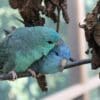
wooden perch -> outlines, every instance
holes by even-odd
[[[77,61],[70,63],[72,64],[67,64],[65,68],[63,69],[66,69],[76,67],[80,65],[91,63],[91,59],[87,59],[83,60]],[[0,76],[0,80],[12,80],[12,75],[8,74],[10,75],[6,74],[1,74]],[[19,79],[20,78],[33,76],[28,72],[24,72],[22,73],[17,73]]]

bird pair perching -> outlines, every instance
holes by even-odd
[[[32,64],[31,62],[31,66],[28,66],[26,65],[30,63],[25,59],[29,57],[30,60],[28,61],[32,62],[30,56],[32,55],[36,56],[39,54],[31,52],[31,50],[29,50],[29,52],[28,57],[26,52],[24,52],[24,48],[27,52],[28,49],[25,48],[29,47],[31,49],[29,45],[31,42],[27,41],[24,38],[22,39],[21,40],[24,41],[23,43],[19,41],[19,38],[18,41],[16,41],[17,44],[21,43],[27,45],[20,46],[15,46],[16,50],[15,48],[14,51],[15,51],[20,47],[21,48],[23,52],[19,53],[21,52],[17,51],[17,57],[15,52],[9,52],[9,48],[13,51],[11,48],[12,46],[10,45],[9,47],[9,43],[11,43],[7,41],[10,41],[15,42],[13,38],[12,40],[11,38],[13,37],[15,38],[16,36],[18,39],[20,35],[18,36],[17,34],[15,37],[13,36],[11,35],[6,38],[7,39],[5,45],[4,43],[3,48],[8,45],[7,55],[5,52],[5,55],[7,56],[9,54],[11,55],[10,61],[13,59],[12,54],[17,59],[13,62],[15,62],[20,65],[26,64],[25,65],[26,67],[24,68],[28,71],[38,79],[38,83],[40,84],[40,87],[43,87],[47,85],[46,84],[45,82],[41,84],[41,77],[44,81],[45,80],[45,76],[44,78],[43,74],[49,74],[61,71],[65,66],[66,68],[66,62],[68,59],[69,61],[70,53],[68,46],[67,48],[64,42],[61,42],[61,44],[56,45],[52,48],[50,49],[49,47],[47,55],[42,52],[43,55],[39,57],[40,59],[35,61],[34,59]],[[25,3],[25,6],[21,8],[21,6],[19,5],[20,7],[17,7],[21,14],[24,21],[25,26],[31,26],[44,25],[44,21],[45,22],[43,18],[40,18],[38,11],[39,10],[35,9],[40,7],[35,7],[33,11],[32,9],[27,7],[30,5],[29,1],[35,1],[33,0],[26,0],[28,1],[26,5]],[[67,0],[45,0],[46,4],[46,8],[49,9],[49,7],[51,7],[51,11],[50,13],[48,9],[47,16],[54,20],[54,22],[57,20],[53,19],[57,17],[55,17],[54,12],[56,7],[57,7],[63,10],[63,12],[68,10],[65,10],[67,6],[65,5],[65,1]],[[23,58],[25,58],[20,54],[22,53],[26,58],[21,60],[26,63],[20,64],[22,63],[18,60],[22,57]],[[64,17],[66,22],[68,21],[68,17],[67,13],[62,13],[66,15],[62,17]],[[25,17],[27,16],[29,20],[33,20],[31,21],[33,22],[29,21],[25,21]],[[22,2],[22,0],[8,0],[11,1],[17,1]],[[21,69],[19,70],[23,72],[23,68],[25,67],[20,67]],[[49,45],[52,44],[52,41],[48,41]],[[1,61],[1,65],[4,65],[5,63]],[[44,49],[40,47],[42,46],[42,45],[38,47],[41,48],[44,52]],[[6,50],[1,49],[3,50],[0,51],[6,52]],[[33,18],[37,18],[39,19],[35,19],[35,21],[34,22]],[[63,3],[61,2],[61,5],[59,5],[60,4],[59,2],[62,1],[63,1]],[[34,17],[34,14],[37,14],[35,15],[39,17]],[[32,19],[30,17],[31,14],[33,16]],[[36,0],[39,1],[41,3],[42,0]],[[28,40],[31,38],[26,36],[28,39]],[[9,64],[8,62],[6,66],[10,65]],[[36,10],[37,10],[36,13],[33,12]],[[4,58],[6,62],[6,58],[4,56]],[[45,87],[44,90],[48,89]],[[40,39],[39,38],[38,39],[41,43]],[[90,63],[91,61],[89,60],[88,62]],[[14,73],[11,71],[10,69],[11,73]],[[53,6],[54,8],[52,11]],[[21,31],[18,32],[22,33]],[[13,5],[16,6],[16,5],[17,4]],[[30,33],[29,30],[28,33]],[[3,56],[2,53],[1,56]],[[17,69],[19,67],[18,65]],[[58,2],[55,1],[60,1]],[[39,21],[40,23],[37,22]],[[58,26],[59,28],[59,23]],[[46,47],[47,48],[50,46]],[[13,65],[15,66],[14,63]],[[16,9],[15,7],[14,9]],[[53,14],[54,16],[52,16]],[[23,37],[25,36],[21,36]],[[12,37],[10,38],[8,37]],[[61,39],[60,41],[62,41]],[[35,42],[37,42],[36,40]],[[37,50],[39,50],[38,48]],[[21,57],[19,56],[21,55]],[[67,56],[67,60],[66,59]],[[57,5],[58,3],[58,6]],[[58,18],[59,20],[59,17]],[[33,24],[34,23],[36,24]],[[38,28],[37,29],[38,31]],[[16,31],[15,32],[16,34]],[[46,42],[47,44],[47,41]],[[31,68],[33,69],[30,69]],[[40,73],[42,74],[39,74]],[[44,86],[43,85],[44,83]]]
[[[6,37],[0,45],[0,65],[2,65],[0,71],[0,73],[12,74],[14,80],[15,79],[17,78],[17,74],[15,74],[19,72],[23,72],[27,71],[30,72],[33,76],[38,78],[39,80],[39,77],[43,77],[44,76],[42,75],[55,73],[63,70],[67,63],[67,62],[70,58],[70,51],[69,49],[61,38],[59,34],[54,30],[46,27],[41,26],[37,26],[35,27],[31,27],[19,28],[15,30],[10,35],[6,36]]]
[[[32,28],[24,28],[22,32],[22,29],[20,28],[13,31],[15,32],[11,32],[12,34],[7,36],[3,43],[1,45],[2,50],[1,51],[3,51],[4,55],[6,55],[5,51],[6,51],[9,56],[10,54],[10,56],[6,58],[10,60],[3,61],[1,62],[3,66],[1,69],[1,72],[5,73],[9,73],[13,75],[13,78],[16,78],[17,76],[18,75],[14,72],[22,72],[27,70],[28,71],[34,76],[36,77],[40,87],[41,87],[42,90],[47,90],[46,86],[45,77],[45,76],[39,74],[49,74],[58,72],[63,70],[64,66],[66,65],[67,61],[70,57],[70,51],[69,49],[61,39],[59,36],[59,34],[54,31],[50,31],[51,29],[43,27],[40,28],[39,30],[39,27],[34,27],[36,28],[33,28],[33,34],[32,32]],[[66,22],[68,23],[69,20],[68,17],[66,8],[67,10],[66,0],[44,0],[45,6],[44,8],[41,4],[42,0],[9,0],[9,3],[12,8],[20,10],[19,11],[19,12],[23,19],[23,21],[21,21],[25,26],[26,27],[37,26],[43,26],[45,22],[44,18],[40,16],[39,11],[40,11],[44,14],[49,17],[55,22],[57,22],[58,23],[57,26],[59,26],[59,21],[58,22],[56,21],[60,19],[59,18],[59,16],[57,19],[56,13],[54,12],[56,8],[58,8],[62,10]],[[57,45],[55,42],[58,37],[59,37],[58,41],[60,41]],[[8,34],[10,33],[5,30],[6,34]],[[4,44],[6,49],[7,50],[3,50],[4,48]],[[32,46],[32,42],[34,44],[35,42],[35,47],[33,44]],[[50,36],[51,32],[52,34],[54,35]],[[42,80],[42,85],[41,82],[41,78]],[[41,32],[39,31],[40,29],[41,31]],[[47,34],[48,32],[49,34],[49,35]],[[59,14],[57,15],[60,16]],[[42,37],[40,36],[43,35]],[[34,37],[33,39],[31,38]]]

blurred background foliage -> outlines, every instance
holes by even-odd
[[[95,6],[98,0],[85,0],[85,9],[86,13],[89,12],[93,11],[92,10]],[[100,100],[100,87],[90,92],[90,100]],[[95,71],[94,69],[94,72],[91,72],[91,67],[89,64],[88,66],[90,66],[90,67],[86,67],[88,68],[89,77],[91,77],[97,74],[99,71]]]
[[[0,81],[0,100],[39,100],[45,96],[49,95],[64,89],[65,88],[66,88],[74,84],[74,83],[71,82],[72,79],[70,74],[70,70],[66,70],[62,73],[59,73],[51,75],[47,75],[47,79],[49,90],[47,93],[42,93],[39,88],[35,79],[31,78],[27,78],[19,79],[13,82],[9,81]],[[21,27],[23,27],[23,25],[15,19],[14,20],[13,16],[18,16],[20,19],[20,15],[19,15],[17,10],[15,10],[11,9],[9,5],[8,0],[0,0],[0,40],[1,42],[4,37],[4,34],[3,30],[4,28],[8,28],[12,26]],[[66,33],[68,33],[66,28],[67,26],[63,20],[61,18],[60,31],[60,32],[65,41],[69,42],[68,41],[68,38]],[[95,4],[97,0],[85,0],[86,12],[91,11],[91,9],[94,7],[94,3]],[[56,28],[56,24],[55,26],[54,24],[51,20],[47,18],[46,21],[46,25],[51,27]],[[98,99],[94,99],[92,100],[96,100]],[[95,95],[96,91],[94,94]],[[67,38],[64,38],[65,37]]]
[[[85,9],[86,13],[90,12],[91,13],[93,9],[96,5],[98,0],[85,0]],[[86,67],[88,68],[89,77],[92,77],[97,74],[100,70],[99,71],[95,70],[94,69],[92,73],[91,71],[91,66],[89,63],[88,66],[90,66],[90,67]],[[90,56],[91,56],[91,55],[90,54]]]

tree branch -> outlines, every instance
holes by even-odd
[[[72,64],[67,64],[65,68],[63,69],[74,68],[72,67],[77,67],[81,65],[91,63],[91,59],[85,59],[83,60],[77,61],[70,63]]]
[[[80,66],[81,65],[91,63],[91,59],[87,59],[83,60],[77,61],[70,63],[72,64],[67,64],[65,68],[63,69],[66,69]],[[12,80],[12,75],[8,74],[10,75],[6,74],[1,74],[0,76],[0,80]],[[24,72],[22,73],[17,73],[19,79],[20,78],[33,76],[28,72]]]

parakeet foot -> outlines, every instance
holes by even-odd
[[[61,66],[60,70],[61,72],[65,69],[64,68],[67,64],[67,60],[65,59],[64,58],[61,62]]]
[[[32,74],[32,76],[36,77],[37,76],[35,71],[31,69],[28,69],[28,72]]]
[[[12,77],[12,81],[16,80],[17,79],[17,75],[15,71],[12,71],[8,73],[11,74],[13,78]]]

